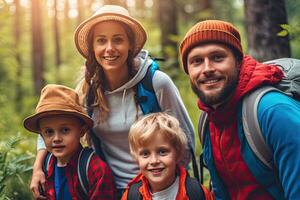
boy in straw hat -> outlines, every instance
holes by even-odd
[[[48,171],[44,188],[40,187],[41,196],[35,198],[40,199],[50,199],[54,200],[63,199],[115,199],[115,188],[112,174],[110,168],[97,156],[93,153],[87,168],[87,175],[89,191],[84,192],[78,177],[78,159],[83,149],[80,143],[80,139],[88,129],[92,128],[94,122],[85,113],[83,108],[79,103],[79,97],[75,91],[65,86],[51,84],[46,86],[42,89],[40,98],[34,115],[27,117],[24,121],[24,127],[30,131],[41,135],[45,143],[47,150],[53,154],[49,161]]]

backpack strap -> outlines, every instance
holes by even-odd
[[[45,175],[45,177],[48,177],[48,173],[50,161],[53,155],[52,153],[48,152],[47,153],[45,159],[44,158],[42,169]]]
[[[89,185],[88,176],[88,170],[90,161],[95,152],[94,151],[93,149],[89,148],[83,148],[80,153],[78,158],[77,169],[77,170],[79,181],[84,192],[85,198],[86,196],[88,200]]]
[[[264,86],[262,87],[257,89],[252,92],[248,95],[244,97],[242,107],[242,122],[245,136],[250,147],[255,154],[259,159],[261,161],[270,169],[272,169],[275,167],[271,164],[272,158],[272,154],[263,137],[258,120],[257,116],[258,104],[260,100],[263,95],[270,91],[281,91],[271,86]]]
[[[204,138],[205,138],[204,136],[206,128],[208,128],[208,126],[209,122],[207,118],[208,118],[208,114],[206,112],[202,111],[199,118],[198,125],[198,130],[199,138],[202,148],[204,144]]]
[[[158,63],[154,61],[153,60],[151,64],[148,68],[146,74],[142,80],[137,84],[137,89],[135,99],[136,97],[136,100],[140,106],[143,113],[143,114],[147,114],[161,111],[161,110],[156,97],[153,86],[152,81],[154,74],[159,68]]]
[[[203,200],[205,199],[205,195],[199,183],[196,179],[194,179],[187,175],[186,180],[186,192],[189,200]]]
[[[198,125],[198,134],[199,138],[202,148],[203,148],[205,136],[206,128],[207,130],[209,122],[208,119],[208,114],[206,112],[202,111],[199,118]],[[200,167],[200,183],[203,184],[204,182],[204,173],[203,171],[205,166],[203,158],[203,154],[202,152],[199,159]]]
[[[129,189],[128,192],[127,200],[142,200],[142,196],[139,192],[139,189],[142,185],[142,181],[139,181],[139,182],[132,184],[131,184]]]
[[[186,181],[186,193],[189,199],[190,200],[204,200],[205,198],[204,192],[203,191],[199,183],[196,179],[192,178],[187,174]],[[132,184],[129,189],[128,192],[127,200],[142,200],[142,196],[139,192],[139,189],[142,185],[142,181],[139,181],[139,182]]]
[[[94,133],[93,129],[90,129],[89,132],[90,137],[91,137],[96,154],[105,162],[106,162],[106,159],[101,147],[101,141],[99,137]],[[94,93],[92,89],[92,82],[90,86],[89,85],[88,94],[86,100],[87,110],[88,116],[92,118],[93,112],[93,107],[91,106],[94,102],[94,97],[95,99]]]

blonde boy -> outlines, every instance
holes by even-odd
[[[80,143],[80,139],[88,129],[92,128],[93,122],[91,118],[85,114],[83,107],[79,103],[79,97],[75,91],[65,86],[50,84],[43,88],[38,105],[37,105],[35,114],[29,117],[24,120],[24,127],[28,130],[40,134],[44,140],[47,150],[53,154],[49,162],[47,173],[46,182],[41,184],[40,191],[41,195],[34,198],[39,199],[58,200],[62,199],[66,200],[71,199],[115,199],[115,187],[111,171],[105,163],[96,155],[92,153],[87,168],[88,190],[86,192],[81,186],[77,170],[79,165],[78,160],[80,155],[84,150]]]
[[[132,125],[129,134],[129,145],[132,154],[139,164],[140,172],[128,185],[127,189],[123,195],[122,200],[132,199],[128,193],[132,193],[133,184],[140,184],[138,192],[134,193],[136,199],[153,200],[159,199],[161,200],[165,199],[172,200],[178,199],[183,200],[194,199],[189,197],[186,186],[187,186],[187,179],[191,180],[186,171],[185,168],[180,165],[180,162],[187,147],[187,140],[186,136],[180,127],[177,119],[165,113],[160,112],[147,115]],[[199,200],[204,199],[204,192],[201,186],[196,181],[196,187],[198,187],[197,199]],[[192,181],[195,186],[195,180]]]

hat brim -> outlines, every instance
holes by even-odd
[[[80,24],[76,30],[75,33],[74,37],[76,46],[81,55],[86,58],[88,57],[88,36],[90,31],[92,27],[98,23],[106,21],[116,21],[121,22],[128,26],[132,31],[135,35],[134,36],[134,43],[133,55],[135,56],[140,52],[144,45],[147,39],[147,35],[144,29],[140,23],[134,19],[128,16],[126,16],[114,13],[103,13],[105,14],[101,14],[93,16]]]
[[[62,114],[71,115],[77,117],[82,120],[83,120],[84,123],[89,129],[93,127],[93,120],[88,116],[84,114],[74,111],[65,111],[57,110],[53,110],[51,111],[47,111],[38,113],[33,115],[26,118],[23,123],[25,128],[30,131],[36,133],[40,133],[40,129],[39,126],[38,121],[42,118],[55,115],[64,115]]]

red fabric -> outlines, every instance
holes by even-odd
[[[271,195],[264,189],[264,187],[257,182],[249,170],[241,155],[241,146],[237,131],[237,104],[242,97],[247,93],[264,84],[274,84],[281,80],[283,76],[283,72],[274,66],[266,65],[259,63],[249,56],[245,56],[241,68],[239,81],[235,92],[230,100],[226,104],[219,107],[215,110],[202,104],[200,100],[198,101],[198,105],[201,110],[205,110],[208,114],[210,121],[210,135],[212,146],[214,161],[218,174],[223,181],[230,195],[231,199],[237,199],[241,200],[246,199],[263,199],[265,200],[272,199]]]
[[[99,199],[112,200],[117,199],[117,193],[115,188],[114,181],[110,168],[97,156],[93,155],[90,161],[88,170],[89,190],[89,200],[95,200]],[[84,195],[83,197],[84,192],[80,184],[78,177],[77,169],[77,165],[79,154],[82,148],[81,146],[71,159],[67,166],[66,170],[65,170],[68,183],[69,190],[71,194],[73,200],[84,200]],[[55,200],[54,181],[54,166],[56,158],[55,159],[54,155],[50,161],[47,180],[46,183],[46,196],[48,200]]]
[[[150,195],[149,188],[150,188],[149,183],[146,178],[145,176],[140,173],[140,174],[135,177],[128,185],[121,199],[122,200],[127,200],[128,192],[129,189],[131,185],[140,181],[142,181],[142,185],[139,190],[139,191],[142,195],[142,199],[145,200],[152,200],[151,193]],[[179,175],[179,189],[176,198],[176,200],[188,200],[188,197],[186,193],[186,186],[185,188],[186,182],[187,173],[184,167],[178,167]],[[210,193],[204,187],[203,189],[207,200],[211,200],[213,199]]]

